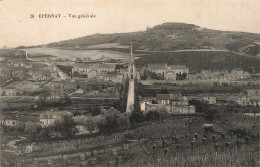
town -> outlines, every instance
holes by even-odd
[[[175,157],[177,166],[185,166],[184,161],[180,161],[178,158],[184,156],[187,151],[194,153],[200,150],[193,161],[192,155],[187,157],[189,163],[196,163],[196,166],[205,166],[211,161],[199,159],[205,156],[211,157],[206,150],[219,153],[221,157],[212,157],[218,166],[229,161],[224,155],[235,156],[242,150],[247,154],[246,150],[256,147],[259,136],[259,74],[246,71],[241,68],[215,70],[207,69],[202,69],[195,71],[185,64],[148,63],[141,66],[137,64],[140,57],[134,50],[132,45],[125,48],[130,52],[123,58],[110,58],[103,55],[98,59],[84,58],[60,58],[50,55],[31,54],[24,50],[6,49],[1,49],[1,117],[2,155],[1,163],[5,166],[83,166],[91,165],[108,166],[142,166],[163,163],[158,161],[158,157]],[[250,152],[249,158],[254,158],[258,153]],[[255,163],[253,159],[247,165],[251,166]],[[234,158],[231,163],[237,163]]]

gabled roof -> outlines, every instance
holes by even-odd
[[[243,69],[241,68],[236,68],[231,71],[243,71]]]
[[[52,116],[56,115],[61,116],[71,115],[71,113],[66,111],[47,111],[43,113],[40,115],[40,118],[46,118],[43,116]]]
[[[152,69],[156,69],[154,70],[159,69],[165,69],[166,71],[167,67],[166,64],[150,64],[149,63],[148,68]]]
[[[159,100],[169,100],[170,98],[170,94],[156,94],[156,99]]]
[[[173,69],[186,69],[189,68],[185,65],[169,65],[168,68]]]
[[[106,68],[115,68],[115,64],[98,63],[92,63],[94,64],[88,63],[76,63],[72,66],[74,67],[81,68],[89,68],[93,69]]]

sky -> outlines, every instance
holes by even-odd
[[[146,29],[146,27],[150,27],[167,22],[178,22],[195,24],[199,26],[217,30],[240,31],[256,33],[260,33],[260,0],[0,0],[0,47],[4,46],[11,47],[37,45],[50,43],[98,33],[115,33],[141,31]],[[61,14],[62,18],[39,18],[39,14]],[[71,18],[68,14],[77,15],[95,15],[95,18]],[[29,17],[33,14],[34,18]]]

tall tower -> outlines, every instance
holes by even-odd
[[[134,111],[134,78],[135,74],[134,59],[132,47],[132,42],[131,45],[131,55],[128,67],[129,69],[129,85],[128,92],[127,103],[126,112],[128,113],[132,113],[130,112]]]
[[[132,47],[132,42],[131,44],[131,51],[130,55],[129,68],[129,78],[130,80],[134,79],[135,73],[134,61],[134,57]]]

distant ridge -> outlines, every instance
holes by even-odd
[[[101,34],[95,34],[73,39],[66,40],[58,42],[50,43],[46,45],[30,46],[33,47],[50,47],[72,49],[95,49],[94,45],[98,45],[100,50],[102,45],[107,46],[103,49],[115,49],[120,48],[120,50],[126,49],[126,47],[120,47],[125,45],[129,46],[129,44],[132,40],[135,49],[141,50],[154,51],[169,51],[191,49],[217,49],[233,51],[255,56],[260,54],[260,34],[241,32],[212,30],[210,29],[200,27],[193,24],[177,23],[163,23],[165,24],[158,25],[151,28],[147,27],[146,31],[133,32],[127,33]],[[119,45],[117,47],[111,44],[117,44]],[[110,44],[114,47],[109,48]],[[24,47],[17,47],[20,48],[26,48]]]

